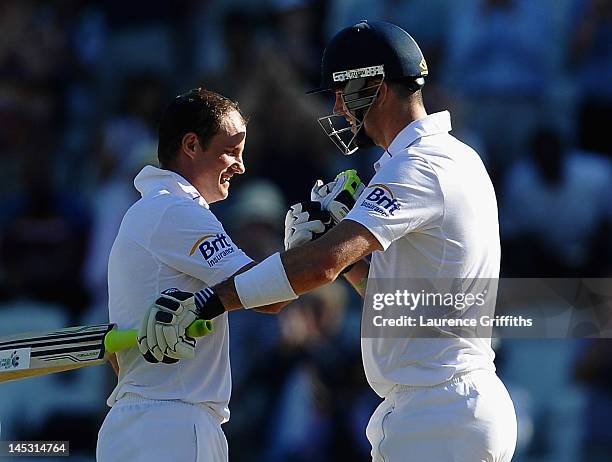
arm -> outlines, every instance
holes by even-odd
[[[366,259],[362,259],[354,265],[354,266],[351,270],[344,274],[345,279],[347,280],[359,295],[363,298],[365,293],[369,271],[369,264]]]
[[[232,277],[211,288],[205,288],[193,294],[173,289],[164,290],[142,322],[141,337],[146,340],[146,345],[142,344],[141,352],[146,360],[156,362],[168,351],[172,359],[187,359],[194,356],[195,340],[183,334],[194,318],[210,320],[230,310],[242,307],[244,302],[248,307],[265,312],[277,312],[300,294],[335,280],[342,271],[373,251],[383,249],[377,239],[364,226],[353,221],[343,219],[350,210],[363,187],[355,171],[346,171],[338,175],[334,181],[326,185],[318,180],[310,195],[316,200],[293,205],[288,212],[285,221],[285,247],[289,250],[281,257],[279,253],[275,253],[255,266],[250,262],[235,270]],[[348,278],[358,284],[367,273],[367,267],[360,263],[350,270]],[[331,233],[324,235],[334,224],[345,221]],[[217,234],[217,240],[222,238],[227,246],[226,235]],[[196,243],[201,245],[201,237]],[[191,254],[195,252],[194,244]]]
[[[318,239],[302,246],[291,249],[281,254],[281,259],[288,279],[295,294],[299,295],[335,280],[342,270],[351,264],[360,260],[374,251],[383,249],[378,241],[362,224],[349,220],[343,220],[334,228]],[[227,311],[243,307],[237,293],[233,277],[212,288]],[[350,272],[358,276],[357,270],[363,271],[363,266],[359,265]]]
[[[254,308],[254,311],[260,312],[260,313],[275,314],[279,313],[284,307],[288,305],[292,301],[283,301],[285,302],[280,302],[260,307]]]
[[[286,302],[281,302],[254,308],[254,312],[255,311],[263,313],[276,314],[280,312],[284,307],[288,305],[292,301],[284,301]],[[231,276],[233,277],[255,266],[258,262],[252,262],[241,268],[235,273]]]
[[[322,180],[317,180],[311,191],[311,200],[293,205],[289,210],[285,218],[285,246],[287,250],[282,259],[276,254],[276,267],[278,279],[273,279],[273,283],[280,283],[288,289],[284,295],[275,294],[276,289],[272,287],[267,290],[271,297],[276,300],[297,297],[292,287],[295,281],[289,276],[284,268],[287,264],[285,258],[293,258],[302,275],[299,279],[305,281],[314,278],[314,288],[330,281],[329,276],[336,278],[340,271],[353,273],[347,278],[358,284],[367,277],[368,269],[365,263],[357,264],[353,262],[353,253],[359,252],[359,237],[366,230],[360,229],[360,225],[345,225],[341,228],[349,235],[334,234],[339,241],[331,241],[327,238],[320,240],[327,232],[343,220],[354,205],[356,198],[364,191],[364,186],[355,170],[347,170],[338,174],[332,182],[324,184]],[[250,287],[257,287],[270,276],[269,271],[260,267],[256,278],[248,278]],[[258,299],[246,296],[245,303],[249,300],[252,306],[256,307],[267,299],[265,286],[260,288],[264,291]],[[237,286],[235,281],[227,286],[244,297],[244,286]],[[347,255],[344,240],[352,241],[353,248]],[[326,255],[329,250],[332,255],[345,257],[345,262],[341,258],[327,259]],[[320,245],[313,247],[307,244],[319,239]],[[367,240],[371,240],[372,236],[367,230],[364,234]],[[323,280],[317,282],[317,277],[321,276],[319,269],[323,270]],[[286,305],[271,305],[279,309]],[[296,254],[292,249],[301,248]],[[318,259],[311,261],[313,256]]]

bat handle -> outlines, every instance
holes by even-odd
[[[106,353],[113,353],[122,350],[132,348],[137,346],[137,339],[138,329],[131,329],[121,330],[114,328],[104,337],[104,345]],[[190,337],[202,337],[213,331],[213,322],[210,320],[196,320],[185,330]]]
[[[213,320],[197,320],[187,327],[186,334],[187,332],[188,336],[196,338],[205,336],[213,331]]]

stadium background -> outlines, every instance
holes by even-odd
[[[498,194],[502,240],[502,275],[515,277],[612,276],[612,137],[612,2],[605,0],[265,0],[154,1],[2,0],[0,10],[0,335],[106,321],[106,258],[123,213],[137,197],[131,181],[143,164],[155,162],[155,127],[161,108],[177,93],[200,84],[237,100],[250,119],[245,157],[247,174],[233,182],[229,200],[213,205],[232,238],[256,260],[282,247],[282,224],[287,205],[305,199],[315,178],[329,179],[341,169],[356,166],[363,178],[369,179],[377,149],[344,158],[318,127],[316,117],[330,113],[331,101],[320,96],[304,97],[305,90],[317,85],[321,49],[334,32],[363,18],[391,20],[407,29],[421,45],[431,70],[423,95],[429,112],[450,108],[455,135],[477,149],[491,173]],[[301,298],[278,316],[231,313],[231,351],[234,386],[231,421],[225,426],[232,461],[368,461],[370,451],[363,430],[378,399],[365,382],[359,350],[360,303],[341,282]],[[497,366],[516,404],[519,421],[519,441],[515,460],[523,462],[604,461],[612,458],[612,358],[609,340],[496,340]],[[93,461],[97,431],[107,409],[104,402],[115,381],[110,367],[99,367],[0,385],[0,418],[3,440],[71,440],[72,460]]]

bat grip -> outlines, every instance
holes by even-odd
[[[137,341],[138,329],[132,329],[120,330],[115,328],[108,333],[104,339],[104,345],[106,353],[113,353],[122,350],[132,348],[137,346]],[[191,337],[202,337],[213,331],[213,324],[211,320],[196,320],[187,328],[186,333]]]

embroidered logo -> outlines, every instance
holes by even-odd
[[[401,206],[391,190],[386,184],[372,184],[366,189],[372,189],[370,191],[360,205],[364,207],[382,214],[386,216],[394,216],[395,212],[401,209]]]
[[[196,241],[189,254],[191,257],[198,249],[211,269],[220,261],[227,256],[235,252],[235,248],[227,236],[223,233],[218,233],[216,234],[208,234],[201,237]]]

